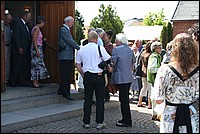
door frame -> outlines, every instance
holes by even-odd
[[[5,22],[4,11],[4,6],[5,2],[3,1],[1,1],[1,93],[6,91],[5,85],[6,87],[5,78],[5,43],[4,39],[5,41],[4,36],[4,24],[5,26],[4,22],[5,24],[4,20]]]

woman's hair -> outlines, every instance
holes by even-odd
[[[193,24],[191,28],[188,29],[188,33],[191,37],[194,33],[195,38],[196,37],[198,38],[195,40],[199,41],[199,22],[198,22],[194,24]]]
[[[151,52],[151,47],[152,41],[148,41],[145,46],[145,50],[147,53],[151,53],[152,51]]]
[[[36,24],[41,24],[39,23],[45,22],[45,18],[42,16],[37,16],[36,20]]]
[[[96,28],[96,31],[99,36],[103,35],[105,31],[101,28]]]
[[[166,46],[166,51],[168,51],[172,49],[172,41],[170,42],[168,42]]]
[[[181,34],[177,34],[175,38],[173,39],[171,43],[172,43],[172,50],[171,57],[177,61],[181,68],[183,72],[181,75],[185,78],[188,78],[188,74],[189,70],[193,65],[197,65],[199,64],[198,57],[198,49],[196,45],[194,43],[192,39],[187,33],[179,33]]]
[[[108,30],[104,32],[108,35],[109,35],[109,39],[111,39],[113,35],[113,31],[112,30]]]

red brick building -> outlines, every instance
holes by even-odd
[[[179,1],[177,5],[176,9],[173,16],[171,20],[173,23],[173,38],[178,34],[184,32],[186,32],[187,33],[189,28],[195,23],[199,22],[199,1]]]

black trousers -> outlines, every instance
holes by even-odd
[[[85,93],[84,102],[84,115],[83,120],[84,124],[89,124],[90,122],[90,117],[92,109],[92,100],[94,91],[95,91],[96,101],[96,123],[103,123],[104,119],[104,102],[105,84],[104,77],[105,76],[92,73],[86,72],[84,75],[83,82],[85,90],[84,95]]]
[[[129,101],[129,88],[130,90],[131,83],[126,83],[128,84],[117,84],[119,89],[119,98],[121,110],[122,117],[122,121],[127,124],[131,124],[130,125],[132,124],[131,115]]]
[[[59,60],[60,75],[61,77],[60,85],[59,89],[62,93],[63,94],[68,95],[72,94],[70,92],[70,80],[72,72],[73,62],[74,64],[73,60]]]
[[[30,62],[30,58],[29,60],[30,55],[27,53],[22,55],[18,54],[12,54],[11,65],[12,65],[11,68],[11,72],[9,82],[13,84],[17,84],[21,85],[25,83],[26,79],[25,79],[27,75],[27,73],[31,73],[28,71],[31,69],[27,68],[31,66],[28,66]]]

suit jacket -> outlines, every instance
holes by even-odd
[[[58,49],[61,45],[63,48],[63,50],[58,52],[58,60],[74,60],[75,50],[75,49],[79,50],[80,49],[79,45],[75,42],[70,32],[66,26],[64,24],[59,31],[58,38]]]
[[[13,30],[12,46],[12,52],[16,54],[18,53],[19,48],[23,48],[24,53],[29,53],[30,51],[31,38],[31,34],[29,30],[28,32],[29,29],[27,29],[28,27],[26,29],[26,26],[20,18],[19,18],[15,20],[14,20],[12,28]]]
[[[131,83],[133,80],[133,75],[132,70],[136,61],[136,59],[134,53],[130,48],[128,45],[124,44],[124,45],[117,46],[113,48],[111,60],[113,64],[114,69],[112,74],[111,77],[111,83],[118,84],[124,84]]]

